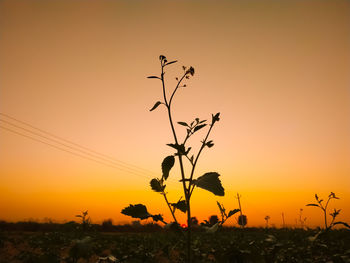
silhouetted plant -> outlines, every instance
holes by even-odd
[[[268,216],[264,216],[266,217],[264,218],[266,222],[266,227],[267,229],[269,225],[268,224],[270,217],[271,216],[266,215]]]
[[[283,211],[281,215],[282,217],[282,228],[285,228],[286,227],[285,222],[284,214]]]
[[[87,230],[91,223],[91,219],[88,215],[88,210],[84,211],[80,213],[82,214],[78,215],[75,216],[81,218],[81,225],[83,230]]]
[[[239,224],[241,228],[243,228],[247,225],[247,216],[243,214],[241,205],[240,198],[241,197],[238,192],[237,194],[237,197],[238,201],[240,214],[237,220],[238,226]]]
[[[327,210],[329,203],[331,199],[340,199],[332,192],[331,192],[328,197],[328,199],[325,205],[324,205],[321,203],[325,200],[319,198],[317,194],[315,194],[315,198],[317,202],[318,203],[312,203],[305,205],[308,206],[313,206],[318,207],[323,211],[324,217],[325,230],[328,230],[332,228],[333,226],[338,225],[342,225],[348,228],[350,228],[349,224],[340,221],[336,222],[334,222],[336,218],[339,214],[341,210],[340,208],[339,210],[335,209],[332,213],[328,214],[330,215],[332,219],[330,224],[328,226],[327,219]]]
[[[161,105],[165,106],[167,113],[174,141],[166,145],[175,150],[174,154],[166,157],[162,163],[162,177],[152,179],[150,183],[152,190],[163,195],[165,201],[170,211],[175,223],[178,223],[174,211],[179,210],[187,214],[187,260],[191,263],[191,211],[190,200],[195,187],[202,188],[209,191],[218,196],[224,196],[224,190],[219,179],[220,175],[216,172],[209,172],[195,179],[194,174],[200,156],[204,148],[210,148],[214,146],[213,140],[209,140],[209,136],[216,122],[220,121],[220,113],[213,114],[210,122],[196,118],[192,122],[188,123],[181,121],[176,123],[186,129],[186,137],[181,141],[175,129],[174,121],[172,115],[172,103],[175,95],[178,90],[188,85],[183,82],[194,75],[195,71],[193,67],[187,67],[183,66],[183,72],[181,76],[175,78],[177,83],[175,87],[170,93],[172,95],[168,96],[165,81],[165,68],[170,65],[178,61],[168,61],[166,57],[162,55],[159,58],[160,62],[161,72],[160,76],[149,76],[150,79],[156,79],[161,81],[163,99],[156,102],[150,110],[151,112]],[[169,173],[175,162],[174,156],[177,156],[179,163],[181,175],[181,182],[183,187],[183,191],[185,199],[174,203],[168,201],[166,193],[166,180],[168,179]],[[197,154],[189,154],[192,148],[187,146],[188,140],[196,133],[207,126],[209,127],[205,137],[201,142],[201,146]],[[148,214],[146,207],[133,207],[132,205],[122,211],[123,214],[142,219],[151,217],[155,220],[153,215]],[[184,164],[184,158],[188,161],[191,167],[189,174],[186,175]],[[140,204],[135,206],[142,206]]]
[[[219,224],[222,225],[226,222],[226,220],[241,210],[238,209],[230,210],[228,214],[227,215],[226,210],[224,206],[217,201],[217,204],[219,208],[221,215],[221,221],[219,221]]]
[[[305,223],[307,219],[305,216],[303,219],[302,212],[303,214],[303,210],[304,209],[300,208],[299,213],[299,222],[302,229],[304,229],[305,225]]]

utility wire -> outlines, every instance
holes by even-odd
[[[104,162],[109,163],[113,165],[120,166],[124,169],[128,169],[129,170],[137,173],[141,173],[141,172],[133,168],[131,168],[123,164],[116,163],[107,159],[100,157],[94,154],[89,153],[89,152],[78,149],[67,144],[63,143],[59,141],[40,134],[41,133],[34,132],[30,130],[17,125],[12,123],[5,120],[0,119],[0,121],[1,121],[7,124],[35,135],[42,138],[60,145],[72,150],[76,152],[84,154],[90,157],[90,158],[94,158]]]
[[[32,137],[25,134],[21,133],[0,125],[0,129],[1,128],[16,134],[30,139],[41,143],[52,147],[57,149],[80,157],[85,159],[99,163],[116,169],[122,170],[126,172],[131,173],[137,176],[146,178],[146,176],[132,172],[116,166],[103,162],[97,160],[80,154],[78,153],[73,152],[63,148],[46,142]]]
[[[89,148],[73,142],[68,140],[49,132],[34,126],[28,123],[15,118],[7,114],[3,113],[0,112],[0,115],[13,120],[17,122],[25,125],[31,128],[41,132],[52,137],[70,144],[90,152],[100,156],[99,158],[103,157],[105,159],[109,159],[109,162],[119,163],[126,166],[129,166],[141,171],[141,172],[146,173],[153,175],[155,173],[153,172],[148,170],[122,161],[96,151]]]
[[[25,125],[31,128],[58,139],[54,139],[12,123],[6,120],[0,119],[0,121],[17,128],[30,133],[34,135],[65,147],[71,150],[69,150],[33,137],[16,131],[0,125],[0,129],[1,128],[16,134],[30,139],[47,145],[53,147],[57,149],[86,159],[92,161],[136,175],[140,177],[149,178],[145,173],[154,176],[154,173],[148,170],[139,167],[113,158],[106,155],[93,150],[89,148],[75,143],[53,134],[36,127],[30,124],[17,119],[1,112],[0,115],[4,116],[17,122]],[[175,182],[172,178],[167,182],[171,181]],[[63,143],[58,140],[60,140],[68,143]],[[76,147],[70,145],[72,145],[78,146]]]
[[[73,152],[60,147],[43,141],[32,137],[27,135],[13,130],[2,126],[0,124],[0,128],[1,128],[16,134],[30,139],[47,145],[62,151],[72,154],[91,161],[98,163],[126,172],[133,174],[140,177],[147,178],[149,177],[130,171],[126,170],[120,167],[118,167],[114,165],[102,162],[92,158],[82,155],[78,153]]]

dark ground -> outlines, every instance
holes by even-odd
[[[184,235],[180,232],[165,230],[156,225],[140,226],[110,226],[109,232],[102,232],[103,228],[96,226],[85,230],[78,224],[71,223],[65,226],[52,224],[45,227],[41,224],[36,231],[28,231],[29,227],[18,231],[14,225],[5,227],[0,224],[0,263],[25,262],[35,263],[106,262],[183,262],[186,258]],[[257,262],[261,263],[284,262],[305,262],[350,263],[350,231],[346,229],[331,230],[326,233],[322,232],[318,235],[320,230],[248,228],[244,229],[234,228],[223,228],[212,234],[206,232],[198,228],[193,235],[193,255],[195,262],[227,262],[240,263]]]

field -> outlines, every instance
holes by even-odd
[[[2,229],[0,233],[0,263],[23,262],[41,263],[52,262],[58,263],[85,262],[184,262],[186,257],[185,252],[185,239],[182,231],[166,230],[162,229],[156,225],[134,227],[130,226],[121,227],[110,232],[104,232],[100,229],[80,230],[74,224],[74,229],[60,227],[49,231],[26,231],[6,230]],[[234,228],[223,228],[214,233],[207,233],[199,228],[193,233],[193,250],[194,262],[259,262],[263,263],[276,262],[323,262],[346,263],[350,262],[350,231],[345,229],[331,230],[325,233],[315,229],[304,230],[300,229],[248,228],[244,229]]]

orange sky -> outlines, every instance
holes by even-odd
[[[180,61],[167,71],[169,85],[174,84],[173,78],[180,74],[182,65],[193,65],[197,74],[187,82],[189,87],[180,91],[174,103],[174,117],[176,121],[189,121],[196,117],[209,118],[211,113],[221,112],[222,117],[212,134],[215,146],[203,153],[197,172],[197,176],[209,171],[218,171],[226,191],[226,197],[216,197],[204,190],[197,189],[193,197],[193,214],[202,220],[213,214],[218,214],[216,200],[223,202],[228,209],[237,208],[236,192],[241,192],[243,208],[250,225],[263,225],[265,215],[270,215],[272,225],[281,226],[281,212],[285,214],[287,224],[293,225],[301,207],[310,227],[323,223],[320,211],[304,205],[313,201],[315,192],[324,197],[332,191],[342,198],[331,203],[331,207],[342,208],[339,219],[350,222],[350,29],[350,3],[346,1],[84,1],[55,0],[51,1],[32,1],[2,0],[0,4],[0,112],[71,141],[130,164],[152,171],[156,176],[160,175],[160,164],[163,158],[173,152],[164,144],[173,142],[165,110],[160,108],[150,114],[149,109],[161,96],[161,87],[157,81],[145,79],[149,75],[159,74],[159,54]],[[39,219],[72,220],[79,211],[88,209],[94,222],[110,217],[116,222],[125,222],[131,219],[120,214],[121,209],[131,203],[145,203],[151,213],[163,213],[168,221],[170,216],[160,195],[151,191],[148,184],[153,175],[139,172],[132,173],[93,162],[18,135],[2,128],[0,132],[0,219],[10,220]],[[169,198],[175,202],[181,195],[177,168],[170,174],[173,181],[169,183]],[[0,126],[31,136],[28,132],[4,122],[21,125],[1,114]],[[190,142],[202,139],[203,133]]]

